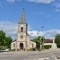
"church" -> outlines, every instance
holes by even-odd
[[[22,11],[22,15],[19,23],[18,24],[18,31],[16,40],[11,43],[11,50],[18,50],[19,51],[24,50],[25,51],[30,49],[31,48],[35,48],[36,47],[36,43],[31,41],[30,38],[29,34],[27,33],[28,23],[27,25],[25,17],[24,8]]]

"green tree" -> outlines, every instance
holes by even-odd
[[[43,37],[41,37],[42,49],[44,49],[44,42],[45,38]]]
[[[1,29],[0,34],[0,46],[5,46],[6,41],[5,40],[5,34]]]
[[[12,38],[11,37],[7,37],[4,31],[0,30],[0,48],[6,48],[4,47],[10,48],[11,46]]]
[[[38,37],[37,37],[32,40],[32,41],[36,43],[36,49],[38,49],[39,51],[40,47],[40,42]]]
[[[6,37],[6,44],[7,48],[11,48],[11,46],[12,38],[10,37]]]
[[[55,37],[55,43],[56,43],[58,48],[60,48],[60,34],[57,34]]]
[[[43,45],[44,38],[43,40],[44,37],[39,36],[35,38],[32,40],[36,43],[36,47],[39,51],[40,50],[43,48],[44,44]]]

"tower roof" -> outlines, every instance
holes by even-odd
[[[19,23],[20,24],[26,24],[25,13],[24,14],[24,9],[22,9],[22,14],[21,19]]]

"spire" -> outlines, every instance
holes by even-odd
[[[21,19],[19,23],[20,24],[26,24],[25,14],[24,11],[24,7],[22,10],[22,14]]]

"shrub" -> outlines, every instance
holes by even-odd
[[[46,49],[50,49],[51,47],[51,45],[45,45],[44,48]]]
[[[60,48],[60,44],[57,44],[57,47]]]

